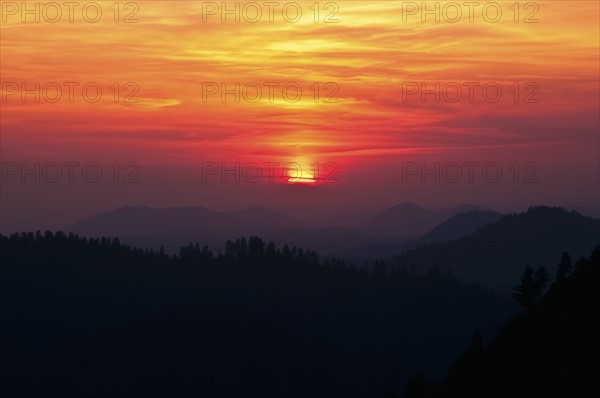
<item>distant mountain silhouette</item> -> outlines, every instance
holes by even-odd
[[[157,209],[146,207],[126,207],[82,220],[63,230],[91,237],[119,237],[123,243],[139,247],[158,249],[163,247],[167,253],[176,254],[181,246],[197,242],[217,253],[223,250],[226,241],[242,235],[259,235],[278,244],[310,249],[324,256],[335,256],[359,263],[367,259],[397,257],[408,257],[411,264],[417,263],[424,270],[437,263],[444,268],[451,267],[462,275],[464,268],[471,269],[464,275],[469,280],[488,281],[493,285],[512,285],[515,274],[504,269],[519,268],[524,261],[534,261],[535,249],[544,252],[544,247],[554,242],[564,244],[576,239],[568,236],[571,229],[582,235],[591,228],[579,228],[581,223],[593,225],[595,221],[573,212],[566,218],[580,220],[563,225],[562,213],[550,212],[547,220],[534,219],[508,224],[512,216],[503,219],[498,231],[483,228],[480,236],[476,229],[501,217],[497,213],[479,210],[473,205],[463,205],[444,211],[430,211],[411,203],[404,203],[379,213],[366,225],[358,228],[342,227],[312,228],[294,217],[262,207],[255,207],[229,212],[212,211],[203,207],[184,207]],[[458,254],[464,257],[471,240],[479,251],[479,255],[456,264],[452,254],[443,253],[442,257],[452,257],[439,260],[407,255],[419,246],[434,254],[440,251],[463,251]],[[583,253],[593,243],[590,239],[592,232],[580,244],[574,243],[574,253]],[[487,276],[482,267],[475,267],[474,261],[492,266],[492,273]],[[500,261],[486,257],[494,256],[494,250],[500,250],[504,258]],[[500,266],[506,278],[494,274]],[[420,238],[414,232],[424,230]],[[552,232],[557,236],[547,236]],[[477,276],[480,271],[485,275]]]
[[[529,208],[527,212],[502,216],[497,222],[485,225],[472,234],[448,242],[420,244],[416,242],[405,245],[405,250],[393,261],[409,266],[413,266],[424,271],[433,267],[438,267],[442,270],[451,268],[456,275],[467,281],[476,281],[508,292],[518,282],[520,273],[525,265],[537,266],[542,265],[547,266],[552,275],[555,271],[555,260],[564,251],[571,253],[574,258],[579,258],[600,242],[600,221],[582,215],[576,212],[554,207],[537,206]]]
[[[281,212],[276,211],[260,206],[256,206],[227,213],[246,226],[264,226],[270,229],[278,229],[304,225],[304,223],[297,219]]]
[[[375,237],[348,227],[333,227],[311,228],[299,220],[286,214],[257,206],[229,212],[215,212],[202,207],[188,207],[156,209],[147,207],[125,207],[82,220],[64,229],[67,232],[72,232],[91,237],[119,237],[123,243],[142,248],[158,249],[163,247],[167,253],[177,254],[181,246],[197,242],[216,253],[223,250],[226,242],[241,235],[260,235],[281,247],[285,245],[312,250],[323,256],[339,256],[345,251],[360,245],[379,244],[388,244],[395,239],[383,237]]]
[[[286,214],[260,207],[253,207],[241,210],[229,212],[219,212],[209,210],[203,207],[197,206],[193,207],[178,207],[157,209],[148,207],[125,207],[85,219],[65,228],[66,232],[73,232],[87,236],[129,237],[136,236],[146,236],[155,234],[164,235],[174,234],[181,235],[208,232],[209,236],[215,233],[222,236],[224,232],[232,233],[236,236],[244,234],[260,233],[266,231],[295,226],[304,224],[302,222]]]
[[[447,210],[437,211],[428,210],[413,203],[405,202],[387,209],[373,217],[371,220],[359,226],[359,229],[372,235],[404,237],[410,236],[415,237],[422,235],[449,218],[459,213],[474,210],[481,210],[478,206],[468,204],[464,204]]]
[[[310,249],[316,251],[321,255],[332,255],[359,261],[381,257],[387,257],[399,252],[402,248],[398,245],[404,241],[413,240],[419,236],[418,231],[427,231],[458,212],[473,210],[477,206],[463,205],[444,211],[429,211],[411,203],[404,203],[385,211],[374,218],[369,228],[334,227],[311,228],[301,221],[286,214],[258,206],[230,212],[216,212],[201,206],[165,208],[159,209],[147,207],[125,207],[84,219],[62,230],[92,237],[119,237],[122,242],[139,247],[157,249],[163,246],[167,253],[177,253],[180,247],[192,242],[199,242],[215,252],[222,250],[226,241],[241,235],[258,235],[278,243]],[[376,226],[387,222],[392,222],[387,233]],[[463,230],[459,230],[455,236],[460,236]]]
[[[485,211],[475,210],[454,215],[431,230],[422,236],[418,241],[423,243],[432,242],[444,242],[460,238],[471,234],[475,232],[477,228],[490,223],[496,222],[501,218],[502,214],[491,211]]]
[[[454,240],[472,234],[479,227],[492,222],[498,221],[502,215],[496,212],[480,210],[473,210],[462,213],[459,213],[438,225],[418,239],[406,238],[399,238],[387,237],[387,242],[380,239],[374,243],[368,243],[367,239],[360,244],[340,251],[342,257],[350,261],[360,262],[366,260],[378,258],[387,258],[406,251],[420,244],[435,242],[439,243]]]

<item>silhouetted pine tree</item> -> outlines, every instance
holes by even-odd
[[[534,302],[536,298],[536,283],[534,270],[530,266],[526,266],[520,279],[520,284],[515,287],[513,296],[517,301],[521,307],[525,308],[529,308]]]
[[[555,281],[558,283],[566,279],[569,274],[571,273],[572,269],[572,261],[570,255],[565,251],[562,255],[561,260],[559,264],[557,269],[557,273]]]

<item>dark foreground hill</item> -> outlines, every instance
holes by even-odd
[[[499,334],[486,347],[480,337],[475,337],[471,345],[452,366],[442,384],[427,383],[422,377],[415,377],[407,387],[406,398],[423,397],[483,397],[502,398],[510,396],[539,397],[551,396],[570,397],[595,396],[598,391],[596,362],[600,353],[600,325],[597,321],[600,299],[600,247],[597,247],[589,258],[583,258],[576,263],[574,272],[570,276],[565,272],[562,277],[558,276],[547,293],[528,307],[524,313],[516,316],[500,330]]]
[[[466,344],[475,328],[490,336],[516,309],[511,299],[499,297],[475,285],[467,285],[448,275],[434,271],[421,276],[396,267],[387,273],[381,262],[369,270],[347,266],[336,260],[321,261],[314,253],[284,246],[281,250],[255,237],[228,243],[220,256],[194,245],[182,249],[179,256],[130,248],[115,240],[80,238],[74,235],[32,233],[0,237],[0,395],[8,397],[279,397],[381,397],[393,390],[399,391],[416,370],[439,378]]]

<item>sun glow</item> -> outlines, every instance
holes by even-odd
[[[286,172],[287,182],[290,183],[314,184],[318,183],[319,178],[318,177],[318,163],[312,162],[308,159],[303,157],[304,158],[297,158],[288,164],[286,168]]]
[[[306,177],[302,176],[300,177],[289,177],[287,181],[289,182],[287,183],[301,183],[316,184],[317,182],[317,180],[313,177]]]

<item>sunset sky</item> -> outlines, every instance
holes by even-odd
[[[1,154],[3,163],[88,162],[101,164],[107,177],[95,185],[75,177],[75,183],[22,182],[19,175],[2,175],[2,229],[59,227],[80,218],[125,205],[173,206],[198,205],[221,210],[263,205],[298,214],[344,216],[375,211],[407,200],[438,208],[469,202],[507,211],[536,204],[594,207],[599,202],[599,89],[599,3],[595,1],[544,1],[518,3],[518,16],[513,1],[483,2],[474,7],[472,21],[467,6],[461,6],[462,18],[440,1],[439,23],[431,13],[423,23],[421,2],[371,1],[296,2],[282,15],[285,0],[276,5],[270,22],[268,5],[258,0],[262,16],[241,0],[239,16],[222,14],[223,2],[179,1],[120,2],[116,24],[113,1],[97,1],[103,14],[96,24],[85,20],[95,18],[94,8],[82,17],[83,1],[69,22],[68,7],[62,6],[62,19],[52,24],[56,10],[40,8],[40,22],[20,11],[21,2],[2,1],[1,48]],[[312,184],[291,183],[285,176],[275,182],[221,181],[219,172],[206,177],[206,164],[249,164],[271,162],[300,164],[305,179],[312,181],[311,165],[332,166],[319,175],[335,174],[335,180]],[[451,182],[420,181],[420,173],[404,179],[407,163],[434,167],[435,163],[493,162],[501,166],[504,178],[498,184],[483,180]],[[109,165],[136,163],[138,183],[111,182]],[[91,82],[103,88],[99,102],[90,103],[81,95],[81,87]],[[37,104],[33,93],[22,96],[21,89],[35,90],[37,83],[48,88]],[[446,88],[437,102],[433,92],[422,96],[421,87],[431,90]],[[239,82],[239,103],[233,93],[221,97],[222,86],[234,91]],[[300,86],[301,97],[295,102],[285,98],[284,85],[292,98]],[[535,172],[535,183],[523,182],[523,173]],[[62,97],[53,103],[56,91],[51,81],[62,87]],[[75,84],[71,102],[65,82]],[[256,101],[256,87],[262,88],[262,96]],[[502,95],[496,100],[496,87],[502,87]],[[497,7],[503,12],[495,24]],[[233,11],[236,2],[228,1],[227,5]],[[297,8],[303,13],[294,23]],[[115,103],[115,82],[120,90]],[[426,2],[432,11],[437,2]],[[514,177],[514,163],[521,173]],[[275,88],[270,99],[268,85]]]

